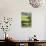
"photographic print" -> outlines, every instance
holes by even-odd
[[[32,23],[32,14],[31,13],[23,12],[21,14],[21,26],[24,27],[31,27]]]

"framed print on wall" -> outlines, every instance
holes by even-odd
[[[21,26],[24,27],[31,27],[32,23],[32,14],[30,13],[25,12],[21,12]]]

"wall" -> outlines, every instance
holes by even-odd
[[[44,30],[45,30],[44,33],[44,39],[46,39],[46,16],[45,14],[45,18],[44,21],[45,19]]]
[[[0,0],[0,16],[3,17],[4,16],[9,17],[13,17],[13,20],[12,25],[10,31],[7,32],[11,34],[9,35],[11,35],[17,39],[18,40],[26,40],[30,38],[28,37],[32,37],[35,33],[36,34],[38,39],[41,40],[45,39],[44,38],[44,15],[46,15],[45,11],[46,13],[46,9],[44,8],[32,8],[30,5],[28,0]],[[32,28],[22,28],[21,26],[21,22],[20,24],[21,20],[21,12],[31,12],[32,14]],[[2,37],[1,35],[0,39],[2,39]],[[1,34],[2,32],[2,30],[1,32],[0,34],[3,35]]]

